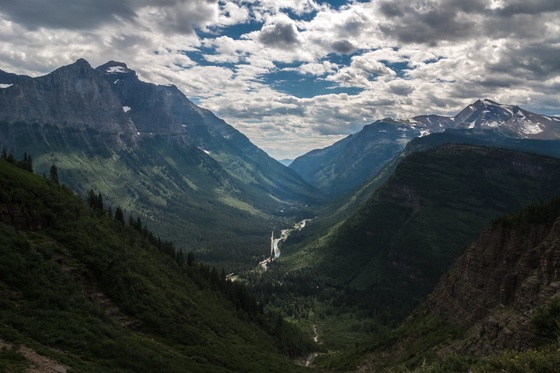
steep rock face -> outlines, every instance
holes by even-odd
[[[134,126],[125,113],[118,99],[112,92],[102,75],[93,70],[86,60],[80,59],[74,64],[60,68],[45,76],[33,79],[27,79],[4,90],[0,91],[0,120],[45,124],[47,123],[62,127],[78,127],[89,126],[101,131],[111,133],[130,132],[134,130]]]
[[[154,134],[166,136],[175,135],[181,135],[186,133],[186,123],[197,114],[197,107],[190,101],[174,86],[162,86],[140,81],[135,71],[128,68],[126,64],[119,62],[111,61],[96,68],[96,71],[103,75],[119,99],[127,113],[134,122],[138,131],[142,134]]]
[[[21,126],[24,131],[30,130],[17,124],[39,124],[40,132],[52,132],[50,127],[57,129],[69,130],[75,134],[87,130],[92,130],[94,134],[102,133],[104,142],[108,142],[113,146],[122,146],[125,141],[133,140],[136,135],[136,128],[124,111],[122,106],[102,75],[91,68],[87,61],[81,59],[71,65],[64,66],[45,76],[20,80],[10,87],[0,90],[0,120],[15,125],[4,136],[9,139],[13,139]]]
[[[508,348],[513,349],[523,349],[535,346],[537,340],[530,321],[535,308],[544,304],[553,297],[560,295],[560,218],[552,224],[540,223],[526,223],[522,225],[513,225],[502,222],[483,233],[477,241],[473,243],[457,261],[449,272],[444,275],[429,298],[430,308],[437,314],[442,315],[454,325],[464,328],[470,328],[475,337],[458,343],[453,347],[457,350],[473,354],[486,354]]]
[[[134,122],[140,136],[160,136],[175,145],[189,144],[202,150],[221,164],[230,174],[244,182],[273,193],[283,198],[307,199],[318,194],[316,190],[309,185],[296,173],[270,157],[255,145],[244,135],[208,110],[199,107],[192,102],[174,85],[157,85],[139,80],[138,75],[125,64],[120,62],[111,61],[95,69],[103,75],[122,104],[123,108]]]

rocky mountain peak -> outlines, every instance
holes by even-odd
[[[108,76],[113,77],[117,79],[121,79],[129,77],[130,78],[136,78],[137,76],[136,72],[128,67],[125,63],[111,60],[111,61],[97,67],[96,70]]]
[[[517,106],[508,105],[504,105],[488,99],[474,101],[474,104],[469,105],[453,118],[454,128],[463,129],[476,129],[491,130],[497,133],[510,137],[542,139],[560,139],[560,118],[558,118],[536,114],[523,109]]]
[[[120,144],[122,135],[131,139],[136,133],[134,125],[125,112],[118,98],[113,92],[104,75],[92,68],[90,64],[84,59],[78,59],[75,63],[61,67],[51,73],[41,77],[24,79],[16,82],[10,89],[0,90],[0,119],[9,122],[21,122],[31,124],[49,125],[59,128],[70,128],[84,130],[90,128],[110,136],[113,140],[105,139],[114,144]]]

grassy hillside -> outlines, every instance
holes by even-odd
[[[170,372],[219,371],[284,371],[301,369],[288,358],[300,355],[313,348],[311,342],[300,335],[295,328],[276,315],[263,313],[262,307],[241,284],[227,281],[224,273],[192,261],[192,255],[185,258],[176,252],[171,244],[157,239],[136,220],[132,219],[130,225],[109,215],[107,209],[89,208],[67,188],[16,167],[0,159],[0,246],[2,250],[0,265],[0,340],[14,346],[0,352],[0,371],[23,371],[29,362],[23,358],[19,346],[26,346],[78,372],[115,372],[160,371]]]

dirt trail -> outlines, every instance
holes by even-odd
[[[30,362],[29,366],[26,370],[27,373],[66,373],[70,367],[64,365],[48,357],[39,354],[35,351],[25,346],[22,346],[16,351],[24,357]],[[11,349],[13,346],[0,339],[0,348],[7,348]]]

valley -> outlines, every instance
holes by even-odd
[[[0,352],[0,371],[24,371],[33,364],[18,348],[24,345],[74,371],[246,371],[440,371],[519,367],[507,362],[511,350],[536,371],[548,371],[546,360],[558,361],[559,283],[560,118],[538,114],[485,99],[477,100],[453,117],[429,115],[375,121],[334,144],[298,157],[288,168],[265,153],[234,127],[191,101],[176,87],[145,82],[123,62],[110,61],[95,68],[82,59],[38,78],[21,77],[0,90],[0,243],[4,251],[0,270],[0,338],[8,347]]]

